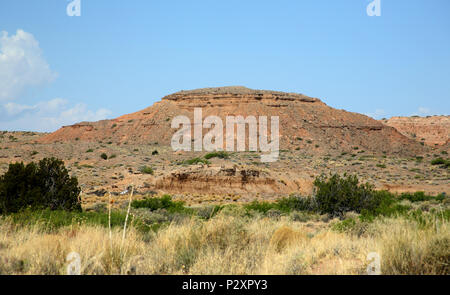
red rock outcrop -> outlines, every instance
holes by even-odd
[[[382,120],[383,123],[396,129],[401,133],[406,136],[417,141],[422,142],[430,146],[441,146],[449,143],[450,135],[450,116],[440,116],[418,117],[414,116],[412,117],[393,117],[387,120]]]

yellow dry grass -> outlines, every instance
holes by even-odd
[[[414,222],[401,219],[380,219],[371,224],[362,236],[332,231],[329,224],[320,224],[312,229],[304,223],[291,221],[287,218],[276,219],[264,218],[249,218],[223,213],[207,221],[194,218],[180,224],[173,223],[155,233],[141,234],[132,227],[128,231],[124,246],[121,250],[122,231],[118,229],[112,231],[112,243],[110,243],[108,228],[82,225],[63,228],[51,233],[43,231],[40,225],[18,228],[6,218],[0,220],[0,274],[65,274],[68,263],[65,258],[72,251],[79,253],[81,260],[81,274],[366,274],[367,254],[374,251],[380,254],[382,274],[449,273],[449,246],[450,232],[447,223],[440,223],[432,227],[421,228]]]

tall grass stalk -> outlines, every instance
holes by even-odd
[[[111,257],[112,255],[112,237],[111,220],[111,208],[112,204],[111,199],[111,194],[109,191],[108,198],[108,221],[109,235],[110,245]]]
[[[121,249],[123,248],[124,241],[125,241],[127,225],[128,218],[130,213],[132,198],[134,190],[134,186],[132,183],[131,187],[132,186],[130,195],[129,200],[127,212],[124,224],[123,234],[122,238]]]

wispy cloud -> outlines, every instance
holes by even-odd
[[[418,114],[423,115],[429,115],[431,114],[431,110],[428,108],[423,107],[419,107],[418,110]]]
[[[57,98],[52,100],[40,102],[35,105],[22,105],[11,102],[0,106],[0,129],[5,130],[49,131],[53,131],[64,125],[68,125],[83,121],[95,121],[105,119],[112,113],[109,110],[102,108],[95,111],[89,110],[86,104],[79,103],[71,106],[68,100]]]
[[[386,116],[386,114],[387,114],[385,110],[381,109],[376,109],[375,111],[370,113],[366,113],[366,115],[375,119],[380,119]]]

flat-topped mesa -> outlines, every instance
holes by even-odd
[[[255,100],[259,101],[264,100],[277,100],[294,101],[314,103],[315,102],[322,102],[317,98],[313,98],[302,94],[294,93],[290,93],[278,91],[260,90],[251,89],[243,86],[230,86],[228,87],[204,88],[192,90],[183,90],[167,96],[163,97],[162,100],[166,100],[178,102],[188,100],[213,100],[218,99],[227,100],[232,99]]]
[[[378,153],[398,153],[416,155],[422,153],[425,148],[419,143],[397,132],[394,128],[361,114],[335,109],[327,105],[320,100],[302,94],[263,90],[255,90],[240,86],[205,88],[179,92],[166,96],[160,101],[142,110],[130,114],[126,114],[114,119],[95,122],[84,122],[62,128],[55,132],[42,137],[39,141],[44,143],[72,141],[110,142],[129,144],[156,143],[170,146],[173,134],[178,130],[171,127],[172,120],[177,116],[186,116],[193,122],[195,108],[202,108],[202,117],[215,116],[226,122],[226,116],[241,116],[245,118],[252,116],[265,116],[270,119],[274,116],[279,117],[280,149],[290,149],[301,150],[313,154],[339,154],[344,151],[348,153],[353,151],[356,146],[360,150]]]

